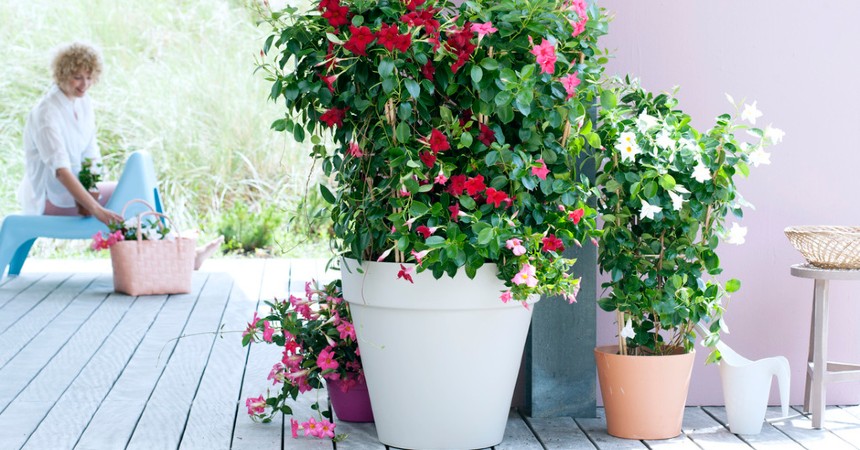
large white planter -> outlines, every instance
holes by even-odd
[[[362,262],[362,274],[356,261],[343,261],[342,265],[343,293],[350,306],[355,325],[379,439],[385,445],[408,449],[471,449],[492,447],[502,441],[531,317],[531,306],[528,310],[519,302],[502,303],[499,297],[505,286],[496,276],[496,265],[484,265],[473,280],[461,272],[453,279],[445,276],[437,281],[429,272],[413,274],[414,284],[396,277],[401,265],[393,263]]]

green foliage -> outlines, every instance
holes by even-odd
[[[223,213],[218,232],[226,238],[223,247],[225,251],[235,251],[248,254],[260,251],[271,251],[275,241],[276,230],[280,227],[283,221],[283,214],[273,206],[264,206],[258,211],[252,211],[244,201],[236,201],[231,208]]]
[[[604,61],[595,41],[605,32],[606,17],[595,5],[581,11],[555,0],[470,0],[457,7],[443,0],[429,0],[411,12],[404,2],[342,1],[353,24],[332,22],[315,8],[301,14],[295,6],[271,13],[267,19],[274,29],[262,48],[271,61],[260,65],[272,85],[266,92],[287,111],[271,125],[300,141],[312,135],[312,153],[330,182],[319,192],[330,203],[336,250],[347,258],[419,262],[419,270],[430,270],[437,278],[463,270],[470,276],[487,261],[500,264],[499,277],[507,282],[517,300],[534,293],[573,295],[579,281],[567,275],[574,260],[560,256],[561,248],[547,250],[543,239],[557,239],[569,248],[595,235],[595,211],[587,205],[588,185],[577,173],[576,160],[588,143],[600,143],[585,110],[596,100]],[[557,57],[551,73],[536,62],[535,47],[547,41]],[[401,50],[385,47],[380,32],[389,26],[410,44]],[[528,266],[536,268],[537,285],[516,284],[513,277]],[[360,26],[373,35],[364,51],[353,47]],[[480,38],[467,24],[491,24],[498,30]],[[570,96],[561,78],[582,82]],[[509,241],[518,239],[527,251],[514,255]],[[322,144],[322,137],[334,140],[334,149]],[[468,179],[475,184],[464,192],[462,183]],[[421,23],[410,23],[416,14],[424,14]],[[581,33],[574,33],[575,24],[585,25]]]
[[[99,183],[102,179],[102,167],[101,163],[95,162],[89,158],[85,158],[81,164],[81,169],[78,175],[78,178],[84,189],[91,192],[98,191],[97,183]]]
[[[690,117],[678,108],[676,98],[666,94],[654,95],[628,80],[618,80],[601,97],[604,108],[600,113],[599,133],[605,147],[596,179],[600,198],[599,212],[605,221],[598,260],[601,270],[611,276],[604,286],[610,293],[598,303],[603,310],[620,312],[619,322],[633,328],[620,338],[620,346],[630,354],[663,354],[679,346],[690,352],[697,338],[693,328],[698,321],[711,322],[707,342],[715,343],[722,325],[723,299],[740,288],[739,280],[728,280],[724,286],[712,277],[723,271],[716,251],[721,239],[740,244],[743,240],[732,234],[725,224],[729,212],[738,215],[744,202],[735,185],[735,175],[752,161],[757,165],[764,147],[777,142],[761,131],[736,122],[728,115],[718,116],[715,126],[703,133],[690,126]],[[736,134],[742,130],[752,131],[752,142],[742,142]]]

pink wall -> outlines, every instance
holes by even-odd
[[[723,339],[738,352],[751,359],[777,355],[787,356],[792,368],[792,404],[802,404],[812,296],[812,280],[790,277],[789,266],[803,261],[781,231],[788,225],[860,225],[860,141],[853,134],[860,130],[860,28],[855,20],[860,16],[860,3],[846,0],[804,4],[774,0],[705,2],[601,0],[597,3],[616,15],[602,44],[616,56],[607,69],[610,74],[634,73],[650,90],[667,90],[679,84],[681,107],[693,116],[695,125],[705,128],[711,119],[730,108],[723,94],[758,102],[762,125],[772,124],[786,132],[783,144],[772,148],[772,165],[753,168],[749,179],[739,182],[741,194],[757,208],[746,212],[741,224],[749,228],[744,246],[723,245],[719,249],[725,276],[742,279],[742,289],[733,296],[726,315],[731,333]],[[860,363],[860,282],[831,282],[830,359]],[[704,366],[705,349],[699,351],[687,404],[723,404],[717,366]],[[831,385],[826,396],[829,404],[860,404],[860,382]],[[613,343],[615,338],[614,315],[598,311],[598,344]],[[779,402],[772,389],[771,403]]]

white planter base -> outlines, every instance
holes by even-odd
[[[429,272],[413,275],[414,284],[396,277],[400,264],[367,262],[363,263],[364,273],[358,273],[355,260],[342,265],[344,298],[349,302],[357,334],[380,442],[386,445],[408,449],[471,449],[492,447],[502,441],[531,317],[531,306],[528,310],[519,302],[502,303],[498,298],[505,285],[495,277],[495,265],[484,265],[473,281],[460,272],[454,280],[446,276],[436,281]]]

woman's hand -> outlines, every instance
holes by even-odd
[[[75,200],[79,203],[101,222],[107,225],[113,222],[122,223],[124,220],[121,215],[102,206],[84,189],[77,177],[73,175],[69,169],[65,168],[61,168],[56,170],[56,176],[61,183],[71,194]]]

